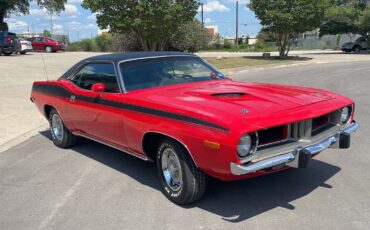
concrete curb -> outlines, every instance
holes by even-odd
[[[42,125],[37,127],[22,134],[17,137],[10,140],[1,145],[0,146],[0,156],[7,150],[29,139],[34,136],[35,136],[40,133],[38,132],[44,131],[48,129],[48,124],[44,124]]]

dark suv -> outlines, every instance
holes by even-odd
[[[20,48],[20,43],[18,38],[17,38],[15,33],[13,33],[6,31],[0,31],[0,55],[3,54],[8,56],[12,54],[12,53],[19,52]]]

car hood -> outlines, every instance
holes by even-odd
[[[253,124],[259,127],[263,125],[256,121],[273,115],[280,114],[284,111],[291,111],[296,108],[305,109],[310,105],[334,99],[339,95],[332,93],[315,89],[300,87],[271,84],[234,82],[230,80],[220,80],[218,81],[211,81],[185,84],[135,91],[128,94],[135,104],[141,104],[150,107],[195,117],[227,126],[233,123],[240,123]]]

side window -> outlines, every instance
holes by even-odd
[[[113,64],[94,63],[92,64],[88,64],[84,67],[76,74],[70,79],[74,84],[83,89],[91,90],[91,86],[96,83],[103,83],[106,88],[106,92],[114,93],[118,93],[120,92]]]

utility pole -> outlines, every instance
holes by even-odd
[[[202,25],[204,28],[204,13],[203,6],[203,2],[200,3],[201,7],[201,19]]]
[[[238,36],[239,38],[238,33],[238,1],[236,1],[236,37],[235,42],[237,50],[238,48]]]
[[[32,37],[34,37],[35,30],[34,27],[34,22],[32,22]]]
[[[50,12],[50,23],[51,21],[50,26],[50,35],[54,34],[53,33],[53,23],[52,16],[52,12]]]

